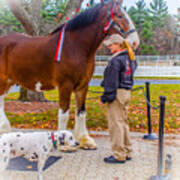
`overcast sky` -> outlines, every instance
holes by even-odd
[[[173,14],[177,14],[177,8],[180,7],[180,0],[166,0],[169,10],[170,13]],[[123,5],[127,6],[128,8],[133,5],[138,1],[136,0],[124,0],[123,3]],[[145,1],[147,5],[153,0],[145,0]],[[91,0],[86,0],[84,1],[88,2]],[[100,0],[96,0],[96,2],[100,2]]]

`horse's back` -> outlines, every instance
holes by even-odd
[[[8,53],[8,48],[10,52],[14,46],[15,47],[17,43],[16,44],[17,40],[18,39],[22,39],[23,36],[17,33],[10,33],[12,34],[5,35],[0,37],[0,74],[1,74],[6,70],[3,68],[7,68],[5,67],[6,65]]]
[[[7,74],[6,76],[14,82],[18,82],[21,85],[32,90],[35,90],[37,84],[41,84],[42,89],[53,89],[52,75],[53,77],[53,60],[51,50],[52,46],[48,44],[49,39],[45,37],[34,37],[26,35],[15,33],[16,34],[11,34],[4,36],[0,38],[0,45],[3,57],[0,60],[0,69]]]

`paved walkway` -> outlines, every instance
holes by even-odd
[[[98,146],[98,150],[94,151],[89,151],[79,150],[74,153],[56,153],[57,156],[62,155],[62,158],[44,172],[44,180],[148,180],[151,176],[156,174],[157,162],[157,146],[158,142],[156,141],[151,142],[142,140],[142,134],[138,133],[133,133],[131,134],[133,141],[134,154],[133,155],[133,160],[122,165],[111,165],[103,163],[103,158],[111,154],[110,149],[109,139],[105,132],[104,136],[99,136],[95,137]],[[173,157],[173,176],[172,180],[180,180],[180,136],[168,135],[165,142],[165,153],[170,153]],[[37,172],[19,172],[7,170],[0,175],[0,180],[36,180],[37,176]]]

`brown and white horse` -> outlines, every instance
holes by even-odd
[[[4,111],[4,97],[10,87],[16,83],[24,87],[34,91],[41,91],[53,89],[57,87],[59,91],[59,97],[58,128],[62,130],[66,129],[69,116],[70,95],[74,92],[76,98],[77,106],[74,131],[76,139],[79,141],[82,148],[95,149],[96,145],[93,139],[88,134],[86,126],[86,118],[85,101],[88,88],[88,84],[93,74],[95,63],[95,54],[98,47],[108,34],[118,33],[132,40],[132,43],[138,45],[139,41],[138,34],[134,31],[135,28],[127,13],[121,8],[122,1],[118,2],[114,0],[107,3],[102,3],[80,14],[65,24],[65,35],[60,62],[55,62],[54,59],[60,33],[64,26],[64,25],[58,28],[52,33],[45,37],[35,37],[25,36],[21,34],[13,34],[0,37],[0,133],[10,130],[10,125]]]

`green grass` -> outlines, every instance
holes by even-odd
[[[180,85],[150,85],[151,97],[151,101],[154,106],[159,106],[159,96],[163,95],[167,97],[166,103],[165,124],[165,132],[171,132],[176,133],[180,132]],[[12,126],[20,128],[42,128],[57,129],[57,109],[53,110],[50,110],[47,112],[35,114],[20,114],[6,113],[11,122]],[[106,105],[102,106],[99,104],[100,100],[99,96],[102,94],[95,94],[89,91],[86,103],[87,111],[87,125],[90,130],[107,130],[108,126],[107,125],[107,114]],[[132,131],[140,131],[142,132],[147,131],[146,105],[146,104],[142,89],[133,92],[129,109],[129,119],[130,127]],[[159,110],[155,110],[151,110],[153,129],[154,131],[158,131]],[[75,105],[74,96],[72,96],[71,103],[70,116],[70,120],[68,126],[69,128],[73,128],[74,124],[74,119]],[[57,90],[52,90],[54,91],[45,92],[45,96],[48,100],[58,102],[58,95]],[[12,100],[16,100],[18,96],[18,93],[12,93],[7,96],[6,101]],[[90,87],[90,90],[97,91],[103,91],[102,87]],[[135,88],[139,86],[134,86]],[[93,98],[95,99],[88,99]]]

